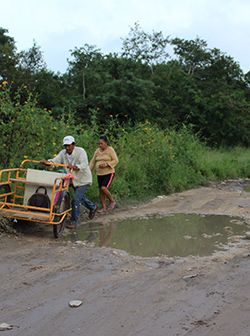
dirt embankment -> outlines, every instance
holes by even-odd
[[[249,335],[250,279],[250,259],[249,255],[250,243],[242,241],[236,248],[210,257],[169,258],[165,257],[153,258],[142,258],[130,256],[123,252],[107,248],[89,248],[79,245],[50,239],[50,233],[41,237],[40,232],[32,232],[17,237],[5,235],[0,237],[0,272],[1,276],[0,295],[0,323],[6,322],[14,326],[12,330],[2,332],[7,336],[45,336],[49,335],[122,336],[164,336],[205,335],[222,336]],[[243,191],[243,181],[220,184],[188,191],[166,197],[160,197],[148,203],[131,209],[121,210],[111,215],[97,219],[103,223],[126,218],[153,214],[186,213],[219,214],[237,216],[250,220],[250,194]],[[84,303],[78,308],[70,308],[67,303],[73,299],[80,299]]]
[[[109,216],[100,220],[105,223],[110,221],[155,214],[166,215],[170,213],[202,214],[226,215],[240,217],[250,219],[250,206],[249,208],[250,193],[244,191],[244,188],[250,186],[250,180],[239,180],[237,181],[233,180],[219,183],[214,183],[207,187],[202,187],[167,196],[159,196],[150,202],[137,207],[133,207],[132,209],[126,209],[115,213],[111,216]]]

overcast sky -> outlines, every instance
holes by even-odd
[[[87,43],[96,45],[106,52],[120,51],[121,45],[121,38],[128,34],[130,26],[138,21],[144,30],[149,32],[153,30],[162,31],[167,35],[191,39],[198,36],[208,41],[210,48],[217,47],[234,57],[240,64],[244,71],[250,70],[250,46],[249,42],[250,24],[250,0],[110,0],[0,0],[0,26],[9,30],[9,34],[15,38],[19,50],[29,48],[35,40],[42,48],[46,62],[49,68],[58,71],[65,71],[67,64],[66,60],[69,55],[69,50]]]

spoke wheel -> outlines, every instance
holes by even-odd
[[[68,192],[65,192],[63,196],[59,198],[55,206],[55,212],[59,214],[71,208],[70,200],[70,196]],[[61,235],[64,229],[65,223],[66,218],[59,224],[53,224],[53,234],[56,239]],[[56,216],[55,219],[56,220],[60,221],[61,217],[60,216]]]

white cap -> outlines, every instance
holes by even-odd
[[[63,140],[63,146],[68,145],[72,145],[70,144],[75,143],[75,140],[73,136],[65,136]]]

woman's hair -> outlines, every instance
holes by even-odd
[[[99,140],[102,140],[108,144],[109,143],[108,139],[106,135],[101,135],[99,138]]]

